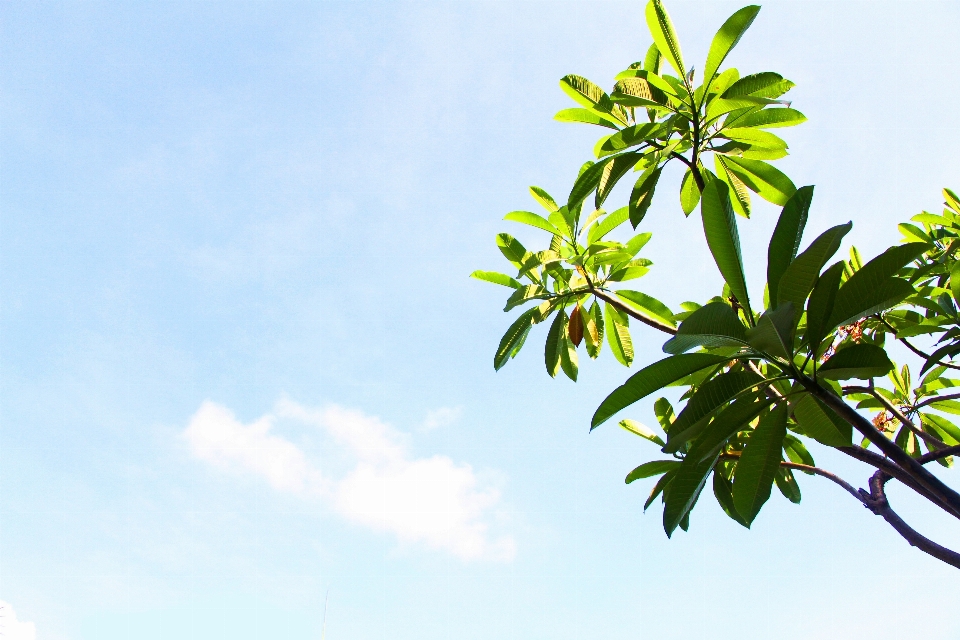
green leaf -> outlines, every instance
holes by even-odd
[[[655,74],[659,74],[662,63],[662,57],[657,47],[656,43],[652,43],[648,49],[645,55],[643,66],[644,70],[651,72]]]
[[[713,484],[714,494],[718,502],[726,514],[733,520],[746,527],[749,526],[737,512],[733,502],[732,489],[732,483],[725,478],[723,474],[719,472],[719,467],[713,472]]]
[[[791,469],[783,467],[779,467],[776,472],[775,479],[778,488],[787,499],[796,504],[801,503],[801,493],[797,482]]]
[[[551,296],[550,292],[538,284],[530,284],[517,289],[508,299],[504,308],[505,312],[534,299],[542,299]]]
[[[818,375],[823,378],[833,380],[843,380],[851,378],[857,378],[866,380],[887,375],[894,367],[884,350],[876,345],[864,343],[850,345],[838,351],[818,369]]]
[[[713,302],[697,309],[682,322],[675,336],[662,345],[664,353],[679,354],[698,346],[716,347],[729,346],[741,346],[746,344],[746,328],[729,305],[722,302]]]
[[[751,346],[758,350],[784,359],[789,362],[793,360],[793,348],[796,311],[792,302],[786,301],[779,305],[776,309],[768,310],[761,316],[756,327],[747,329],[747,340]]]
[[[701,213],[705,235],[711,252],[722,275],[739,302],[749,314],[750,306],[745,280],[737,225],[729,198],[727,185],[720,180],[710,180],[704,189],[701,202]]]
[[[501,233],[497,235],[497,245],[503,255],[518,268],[522,268],[523,263],[530,254],[521,243],[512,236],[505,233]]]
[[[629,304],[650,316],[670,326],[675,327],[676,323],[673,319],[673,314],[667,306],[658,300],[648,295],[638,291],[628,290],[619,290],[614,293]]]
[[[661,123],[645,123],[627,127],[604,139],[595,149],[595,155],[600,158],[623,151],[628,148],[639,145],[648,140],[653,139],[667,132],[667,128]]]
[[[562,110],[554,116],[554,120],[565,122],[571,122],[593,124],[617,130],[619,128],[609,119],[601,117],[592,110],[583,108],[572,108]]]
[[[793,403],[794,416],[804,434],[813,438],[819,442],[831,447],[848,446],[852,444],[852,427],[818,399],[806,393],[799,401]]]
[[[709,50],[703,76],[704,85],[709,85],[729,53],[736,45],[742,36],[752,23],[760,10],[760,6],[752,5],[740,9],[728,18],[714,37]]]
[[[661,173],[662,167],[656,167],[658,168],[646,170],[637,181],[632,191],[629,201],[629,218],[633,227],[636,228],[645,216],[651,204],[657,184]]]
[[[896,304],[914,292],[913,287],[906,281],[893,277],[898,271],[921,254],[929,245],[922,243],[910,243],[892,247],[866,264],[849,278],[838,291],[828,329],[838,326],[846,325]]]
[[[770,128],[787,127],[794,126],[804,122],[808,119],[800,112],[791,108],[773,108],[769,109],[765,109],[746,115],[742,118],[738,119],[736,123],[738,127]]]
[[[601,308],[595,301],[589,310],[583,307],[579,307],[581,313],[583,317],[584,335],[586,347],[589,357],[594,359],[598,357],[602,348],[604,332],[604,323]]]
[[[629,319],[625,314],[609,304],[605,302],[605,331],[609,345],[617,360],[625,366],[629,367],[632,363],[634,356],[633,346],[629,331]]]
[[[793,260],[784,272],[778,284],[776,298],[777,303],[792,302],[796,309],[802,309],[819,276],[821,269],[839,248],[842,240],[852,227],[852,222],[830,228],[813,241],[810,246]],[[771,292],[771,300],[775,299]]]
[[[960,261],[956,261],[952,266],[950,272],[950,288],[955,302],[960,306]]]
[[[630,432],[658,445],[663,446],[665,445],[664,441],[654,432],[648,427],[636,421],[626,419],[620,421],[619,426]]]
[[[670,426],[667,443],[663,449],[664,453],[675,453],[688,441],[698,436],[706,426],[706,419],[718,409],[740,394],[762,382],[762,378],[749,370],[734,370],[722,373],[702,384],[693,394],[685,407]]]
[[[658,51],[678,73],[681,78],[685,77],[686,73],[678,40],[671,21],[660,0],[650,0],[646,6],[645,15],[648,27]]]
[[[644,511],[652,504],[656,497],[660,495],[671,482],[676,472],[674,471],[670,471],[662,476],[655,485],[644,504]]]
[[[812,352],[816,353],[821,343],[831,329],[828,325],[828,320],[833,310],[837,293],[839,289],[844,270],[844,261],[838,261],[821,274],[810,296],[807,307],[807,319],[806,340]]]
[[[675,470],[681,463],[676,460],[658,460],[645,463],[637,467],[626,476],[625,483],[629,484],[636,480],[663,474]]]
[[[617,183],[636,163],[640,157],[639,153],[633,152],[615,156],[611,161],[606,163],[598,181],[595,199],[595,207],[599,209]]]
[[[680,196],[681,206],[685,214],[688,215],[695,209],[700,199],[700,192],[691,170],[687,169],[681,184]]]
[[[489,282],[516,289],[522,287],[521,283],[509,276],[498,272],[476,270],[470,274],[470,277],[480,280]]]
[[[529,189],[531,194],[537,202],[549,212],[557,211],[559,207],[551,195],[541,188],[536,186],[531,186]]]
[[[534,323],[534,315],[538,309],[533,308],[526,311],[517,318],[510,326],[507,331],[503,336],[496,352],[494,362],[495,370],[502,368],[515,352],[514,349],[518,344],[522,344]]]
[[[717,456],[703,460],[694,460],[689,456],[685,458],[675,472],[674,476],[665,490],[664,497],[665,503],[663,515],[663,526],[667,536],[671,537],[677,526],[686,518],[696,502],[705,484],[707,478],[715,465]]]
[[[788,406],[785,402],[762,418],[747,442],[737,465],[733,485],[733,501],[738,512],[750,526],[764,504],[769,498],[776,473],[780,465],[782,444],[787,432],[786,427]]]
[[[728,361],[726,357],[709,354],[697,353],[672,356],[659,361],[644,368],[633,375],[623,384],[610,393],[597,409],[591,421],[591,430],[603,423],[621,410],[654,392],[686,376],[706,368]],[[613,308],[607,305],[608,312]],[[608,324],[607,331],[611,328]]]
[[[771,309],[778,306],[777,294],[781,277],[797,254],[807,220],[814,189],[813,185],[799,188],[784,206],[771,239],[768,250],[768,265],[767,270],[768,288]]]
[[[558,350],[560,353],[560,360],[561,368],[564,372],[572,381],[576,382],[578,374],[578,358],[575,345],[572,342],[567,334],[569,327],[568,323],[563,334],[561,335],[558,346]]]
[[[733,173],[729,169],[722,155],[718,154],[714,154],[715,166],[717,170],[717,176],[728,185],[728,194],[731,195],[731,202],[736,213],[744,217],[749,218],[751,213],[751,206],[749,190],[743,182]]]
[[[560,351],[561,339],[565,332],[568,319],[566,312],[562,310],[556,314],[554,321],[549,329],[545,346],[545,364],[548,374],[555,378],[560,369]]]
[[[920,413],[923,423],[933,425],[934,427],[953,439],[954,443],[960,443],[960,429],[955,425],[944,417],[928,413]],[[945,441],[949,442],[945,437]]]
[[[580,174],[571,190],[567,204],[567,210],[574,211],[579,207],[589,194],[596,190],[607,164],[612,160],[609,158],[595,164],[591,164]]]
[[[609,214],[590,229],[588,233],[588,246],[599,241],[611,231],[629,219],[629,211],[628,207],[623,207]]]
[[[536,213],[525,211],[515,211],[505,215],[504,220],[514,221],[544,230],[556,235],[564,235],[553,225],[544,218]]]
[[[762,391],[758,391],[742,395],[735,400],[727,407],[719,412],[693,443],[687,456],[699,460],[710,458],[720,451],[727,441],[737,433],[748,428],[750,422],[763,412],[772,403],[771,399],[766,397]]]
[[[770,164],[760,160],[751,160],[744,158],[736,158],[727,156],[725,159],[730,170],[753,191],[769,202],[783,206],[795,192],[796,188],[788,177]]]
[[[787,150],[787,143],[777,136],[773,134],[754,128],[729,127],[724,129],[718,134],[720,137],[747,144],[752,148],[758,148],[774,150]]]
[[[786,80],[778,74],[771,72],[762,72],[743,77],[728,88],[721,97],[725,99],[748,97],[777,98],[794,86],[792,82]]]
[[[789,459],[793,462],[810,466],[816,466],[813,458],[801,440],[788,433],[784,440],[783,449]],[[803,471],[809,475],[813,475],[813,471]]]
[[[561,89],[577,102],[599,116],[615,125],[625,125],[626,121],[614,113],[614,104],[606,93],[596,85],[584,77],[573,75],[567,75],[560,80]]]

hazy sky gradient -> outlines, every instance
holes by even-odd
[[[732,523],[709,498],[695,511],[690,532],[665,539],[657,507],[640,514],[650,481],[624,487],[623,475],[658,451],[611,424],[588,436],[589,417],[601,399],[629,373],[607,356],[582,368],[580,383],[549,379],[542,367],[542,331],[534,333],[520,356],[495,375],[492,354],[510,318],[500,312],[507,290],[466,278],[472,270],[505,268],[493,238],[500,231],[538,238],[501,218],[507,211],[530,208],[528,184],[564,195],[600,130],[552,121],[554,112],[573,105],[556,84],[567,73],[582,74],[607,87],[650,43],[638,2],[227,3],[3,3],[0,17],[0,598],[16,611],[20,634],[54,640],[318,638],[328,590],[327,639],[573,638],[902,638],[920,621],[931,639],[957,636],[957,621],[927,613],[955,609],[952,571],[907,546],[890,528],[829,483],[802,476],[803,504],[791,505],[776,493],[750,532]],[[942,186],[958,187],[959,9],[955,3],[769,2],[729,60],[744,73],[777,70],[798,84],[789,96],[811,121],[784,133],[793,154],[778,164],[799,184],[817,184],[807,240],[828,226],[854,220],[850,239],[869,257],[899,237],[895,224],[939,204]],[[668,170],[643,228],[655,234],[644,254],[656,263],[637,287],[673,304],[715,296],[721,284],[695,215],[685,220],[678,206],[679,169]],[[714,30],[740,3],[668,1],[687,59],[700,68]],[[956,526],[894,489],[902,515],[942,544],[960,546]],[[747,253],[763,254],[778,211],[758,203],[754,218],[740,226]],[[817,447],[817,462],[862,485],[868,471]],[[656,360],[663,338],[636,327],[637,363]],[[758,296],[766,263],[746,264]],[[653,423],[650,401],[628,415]]]

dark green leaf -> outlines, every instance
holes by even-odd
[[[713,475],[713,482],[714,494],[718,502],[724,511],[729,517],[743,526],[747,527],[748,525],[738,513],[733,503],[732,486],[731,482],[724,477],[716,468]]]
[[[796,504],[801,503],[801,493],[797,482],[791,469],[783,467],[779,467],[776,473],[775,480],[779,490],[787,499]]]
[[[644,511],[652,504],[656,497],[660,495],[672,480],[676,472],[674,470],[663,475],[654,486],[644,504]]]
[[[851,276],[838,292],[828,328],[849,324],[869,315],[893,306],[914,292],[913,287],[905,281],[892,277],[902,268],[921,254],[929,246],[924,243],[911,243],[892,247],[869,262]]]
[[[825,445],[835,447],[852,445],[852,427],[819,400],[809,395],[804,395],[801,399],[793,404],[794,416],[804,434],[813,438]]]
[[[545,346],[545,364],[548,374],[554,378],[560,369],[560,353],[561,339],[564,334],[568,318],[566,313],[562,310],[557,313],[554,321],[549,329]]]
[[[814,189],[813,185],[800,188],[787,202],[783,208],[769,245],[767,275],[771,309],[778,305],[777,293],[780,279],[797,254],[805,227]]]
[[[609,162],[604,167],[596,188],[595,206],[598,210],[601,207],[613,188],[617,183],[636,163],[640,159],[640,154],[634,152],[616,156]]]
[[[950,272],[950,288],[955,302],[960,306],[960,261],[956,261],[953,265]]]
[[[609,394],[596,411],[591,422],[591,430],[603,423],[621,410],[652,393],[694,372],[728,361],[727,357],[698,353],[671,356],[648,366],[634,374],[622,385]],[[608,311],[612,308],[608,306]]]
[[[762,391],[758,391],[742,395],[715,416],[709,424],[693,443],[687,456],[700,460],[714,456],[730,438],[740,431],[748,428],[750,422],[763,412],[772,402]]]
[[[788,433],[784,440],[783,448],[789,459],[795,463],[807,465],[812,467],[816,466],[813,458],[801,440]],[[812,471],[804,471],[805,474],[813,475]]]
[[[689,514],[705,484],[706,480],[713,468],[717,458],[717,454],[704,460],[695,460],[688,455],[676,470],[673,478],[665,490],[665,503],[663,515],[663,527],[669,538],[680,523]]]
[[[736,468],[733,486],[733,497],[735,506],[738,512],[749,525],[753,522],[763,505],[769,498],[775,475],[780,465],[782,445],[786,432],[788,406],[785,402],[762,418],[747,442]]]
[[[791,361],[793,356],[794,328],[796,324],[796,312],[792,302],[782,302],[776,309],[766,311],[761,317],[756,326],[747,330],[747,340],[751,346],[760,351]]]
[[[818,374],[822,378],[834,380],[843,380],[851,378],[868,379],[884,376],[890,372],[894,366],[883,349],[873,344],[861,343],[848,346],[836,352],[832,357],[819,367]]]
[[[681,207],[685,214],[688,215],[695,209],[700,199],[700,192],[691,170],[688,168],[682,180],[680,193]]]
[[[738,395],[762,382],[761,377],[748,370],[735,370],[722,373],[700,385],[670,427],[667,443],[663,450],[666,453],[675,453],[688,441],[698,436],[706,426],[706,419],[719,408]]]
[[[536,307],[526,311],[517,318],[510,326],[502,338],[495,354],[495,360],[494,362],[495,370],[501,369],[515,352],[514,348],[524,340],[534,323],[534,315],[537,311]]]
[[[629,200],[629,218],[633,227],[636,228],[642,220],[651,205],[657,183],[661,173],[662,167],[658,167],[649,169],[642,174],[635,184]]]
[[[580,174],[571,190],[570,194],[568,198],[567,209],[571,211],[576,210],[586,198],[591,193],[596,189],[607,164],[612,160],[608,159],[595,164],[591,164]]]
[[[760,160],[751,160],[744,158],[729,157],[725,159],[730,170],[753,191],[766,200],[774,204],[784,205],[795,192],[796,188],[788,177],[770,164]]]
[[[750,307],[745,280],[737,225],[729,198],[727,185],[719,180],[710,180],[704,189],[701,204],[701,211],[705,235],[711,252],[722,275],[740,304],[750,313]]]
[[[681,463],[676,460],[658,460],[645,463],[637,467],[626,476],[625,483],[629,484],[636,480],[663,474],[675,470]]]
[[[844,261],[838,261],[821,274],[814,289],[809,298],[807,309],[807,321],[806,340],[812,352],[816,353],[820,344],[828,332],[828,319],[832,313],[837,293],[839,289],[844,269]]]
[[[721,302],[714,302],[697,309],[681,323],[676,335],[665,343],[663,347],[664,352],[675,354],[682,353],[697,346],[717,347],[722,346],[740,346],[746,343],[746,329],[730,306]]]
[[[777,303],[791,301],[796,309],[802,309],[807,298],[816,283],[822,268],[839,248],[842,240],[852,227],[852,222],[830,228],[813,241],[810,246],[793,260],[784,272],[778,284],[776,298]],[[771,289],[771,305],[774,297]]]

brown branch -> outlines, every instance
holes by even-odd
[[[960,454],[960,445],[955,445],[922,455],[916,459],[921,464],[925,464],[932,461],[958,454]]]
[[[938,498],[956,517],[960,517],[960,494],[923,467],[923,466],[894,443],[877,431],[873,424],[831,391],[826,389],[807,377],[801,375],[800,380],[804,386],[811,394],[823,402],[865,437],[904,471],[915,479],[916,483]]]
[[[937,396],[929,398],[916,404],[915,407],[917,409],[940,401],[955,400],[960,399],[960,393],[956,394],[949,394],[941,396]]]
[[[857,489],[835,474],[819,467],[804,464],[785,461],[781,460],[780,465],[782,467],[804,471],[815,474],[830,480],[840,486],[860,502],[866,504]],[[725,452],[720,455],[720,459],[738,459],[742,456],[742,452]]]
[[[869,483],[870,492],[860,490],[861,500],[873,513],[882,517],[911,545],[939,560],[960,569],[960,554],[944,547],[932,541],[920,534],[912,528],[892,510],[885,494],[883,471],[878,471],[871,478]]]
[[[891,330],[896,338],[908,348],[912,352],[925,360],[930,360],[931,355],[923,352],[910,343],[906,338],[898,337],[896,328],[887,321],[881,314],[877,314],[876,317]],[[951,369],[960,370],[960,366],[940,361],[937,364]]]
[[[870,395],[883,405],[886,410],[890,412],[906,427],[918,437],[922,439],[935,448],[939,449],[947,446],[943,442],[918,428],[903,412],[876,391],[875,387],[850,386],[842,388],[843,394],[854,393],[865,393]]]

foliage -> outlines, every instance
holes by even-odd
[[[547,373],[577,379],[581,344],[589,358],[598,358],[605,341],[616,360],[630,368],[635,358],[630,319],[670,335],[662,349],[668,356],[637,371],[603,401],[592,418],[591,431],[637,402],[669,386],[681,387],[683,406],[675,409],[665,397],[653,405],[662,435],[634,420],[622,419],[620,426],[659,446],[667,458],[644,463],[626,475],[626,483],[658,477],[644,508],[661,496],[666,535],[689,526],[690,515],[709,482],[717,501],[730,518],[749,528],[771,494],[773,484],[792,503],[802,499],[795,471],[831,479],[894,527],[911,545],[960,568],[960,555],[926,539],[903,522],[887,502],[883,485],[893,477],[955,517],[960,517],[960,496],[923,466],[933,461],[949,467],[960,450],[960,429],[945,414],[960,414],[960,381],[945,374],[960,367],[949,360],[960,353],[960,202],[952,191],[944,190],[946,209],[939,215],[924,212],[900,227],[905,240],[865,262],[855,248],[847,261],[835,257],[851,222],[827,229],[800,251],[814,187],[799,188],[771,162],[787,155],[787,143],[769,130],[801,124],[806,118],[782,98],[794,84],[773,71],[745,75],[722,64],[760,11],[756,5],[735,12],[714,36],[699,86],[693,67],[686,67],[675,31],[661,0],[650,0],[645,15],[653,41],[644,59],[619,73],[609,94],[583,76],[567,75],[560,86],[579,106],[558,112],[557,120],[590,124],[609,130],[594,146],[594,159],[583,164],[565,201],[558,202],[540,187],[529,189],[545,213],[514,211],[505,218],[547,232],[546,248],[533,252],[504,232],[496,243],[517,274],[476,271],[473,277],[511,288],[504,311],[527,306],[506,331],[496,351],[494,365],[498,370],[519,353],[535,324],[549,324],[543,353]],[[687,302],[675,311],[649,294],[624,286],[646,274],[652,263],[639,255],[652,236],[644,231],[620,242],[609,235],[629,222],[635,232],[648,211],[666,163],[676,160],[687,168],[679,186],[679,205],[687,216],[699,207],[707,244],[725,283],[722,293],[701,304]],[[768,247],[766,288],[763,301],[749,299],[737,222],[752,215],[751,193],[783,208]],[[814,464],[813,443],[839,450],[875,468],[867,490],[859,489]],[[609,212],[603,208],[614,187],[632,171],[638,173],[626,205]],[[921,359],[914,387],[909,366],[896,367],[889,348],[897,342]],[[912,344],[917,339],[933,342],[929,353]],[[859,411],[875,413],[872,422]]]

